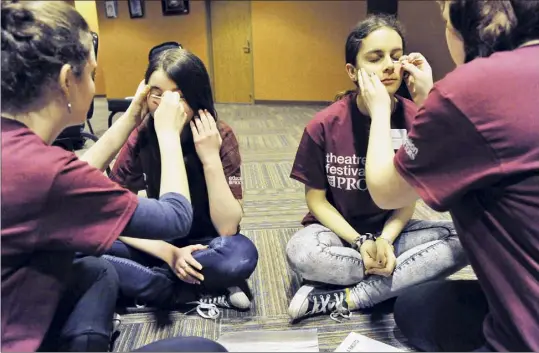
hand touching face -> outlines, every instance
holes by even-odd
[[[194,113],[192,109],[184,98],[182,92],[178,88],[175,82],[171,80],[168,76],[165,71],[161,70],[156,70],[150,77],[148,81],[148,86],[150,86],[150,91],[148,97],[148,109],[153,116],[159,105],[162,101],[163,94],[167,91],[176,92],[179,94],[183,108],[185,112],[187,117],[186,124],[193,119]]]

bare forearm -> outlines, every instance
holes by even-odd
[[[80,157],[80,159],[85,161],[92,166],[103,171],[107,168],[113,159],[117,154],[126,141],[133,130],[136,126],[135,119],[131,117],[127,112],[119,118],[89,150]]]
[[[412,217],[415,209],[415,201],[412,205],[402,208],[395,210],[389,218],[385,223],[381,236],[392,244],[398,237],[409,221]]]
[[[163,195],[170,192],[178,193],[184,196],[191,202],[188,180],[184,162],[183,159],[183,152],[179,134],[172,132],[166,133],[157,133],[161,157],[161,172],[160,195]]]
[[[368,188],[374,202],[382,209],[392,210],[405,207],[416,201],[419,197],[411,185],[408,184],[399,174],[394,164],[395,155],[392,144],[389,111],[378,113],[372,117],[371,129],[369,137],[366,166],[366,180]]]
[[[131,246],[136,249],[151,255],[160,259],[167,263],[171,262],[172,251],[173,245],[170,244],[164,241],[126,237],[120,236],[119,239],[126,244]]]
[[[333,205],[332,205],[327,201],[319,201],[310,205],[308,205],[309,209],[318,220],[325,226],[331,230],[341,238],[351,244],[354,244],[359,234],[344,218]]]
[[[204,172],[208,193],[210,209],[210,216],[215,227],[221,236],[232,235],[237,233],[238,226],[242,218],[243,212],[242,208],[238,200],[234,197],[226,179],[220,158],[216,158],[214,162],[204,165]]]
[[[390,120],[390,116],[373,116],[372,119],[366,161],[366,180],[369,191],[374,201],[378,204],[379,198],[383,198],[387,192],[391,191],[390,188],[389,177],[394,168],[393,161],[395,155],[392,144]],[[385,114],[390,115],[389,109],[384,115]]]

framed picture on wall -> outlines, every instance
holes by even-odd
[[[144,0],[130,0],[128,1],[130,17],[133,18],[142,18],[144,15]]]
[[[105,3],[105,7],[106,17],[109,18],[117,18],[118,16],[118,11],[117,0],[106,0]]]
[[[184,15],[189,14],[189,0],[161,0],[162,5],[162,9],[163,15]]]

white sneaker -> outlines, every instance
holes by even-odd
[[[227,289],[229,291],[228,300],[233,307],[241,311],[246,310],[250,308],[251,302],[247,295],[241,288],[237,287],[231,287]]]
[[[120,333],[118,329],[121,324],[121,317],[119,314],[115,313],[113,314],[112,323],[112,329],[109,338],[109,351],[113,351],[115,341],[117,337],[119,337]]]
[[[231,287],[227,289],[228,293],[216,296],[203,296],[198,301],[187,303],[197,305],[197,306],[184,314],[187,314],[195,310],[201,317],[209,319],[216,319],[220,316],[220,312],[219,308],[230,309],[241,311],[245,311],[250,308],[251,302],[246,293],[240,287]]]
[[[113,323],[112,329],[112,333],[116,332],[121,324],[121,317],[118,313],[114,313],[112,321]]]

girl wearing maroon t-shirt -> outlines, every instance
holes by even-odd
[[[293,167],[291,177],[305,184],[306,201],[310,212],[302,222],[305,227],[293,236],[287,246],[287,256],[291,267],[309,283],[300,288],[290,303],[289,314],[293,320],[319,314],[330,314],[333,319],[350,316],[350,311],[369,307],[395,296],[410,286],[447,275],[465,266],[466,259],[451,222],[411,220],[415,207],[415,201],[394,210],[383,210],[375,205],[365,182],[365,170],[369,128],[371,121],[361,96],[352,91],[318,114],[309,122],[302,137]],[[398,60],[403,54],[403,38],[397,21],[393,17],[373,16],[358,24],[349,35],[346,44],[346,72],[357,86],[357,70],[362,67],[377,74],[382,80],[384,87],[391,97],[391,133],[394,149],[398,148],[411,125],[410,120],[418,110],[414,103],[395,94],[402,81]],[[338,290],[328,285],[339,285]]]
[[[497,1],[462,0],[440,2],[446,27],[447,45],[457,68],[433,86],[432,71],[424,57],[416,53],[401,58],[404,68],[413,78],[413,82],[408,82],[416,102],[422,106],[405,143],[395,155],[389,138],[391,98],[378,78],[365,71],[359,74],[362,98],[373,120],[367,156],[366,178],[375,202],[384,209],[402,207],[421,198],[434,209],[451,212],[460,238],[477,276],[478,281],[439,281],[424,284],[411,289],[396,300],[395,320],[412,345],[426,351],[539,351],[539,112],[537,102],[539,95],[539,1],[527,0]]]
[[[258,258],[256,247],[248,238],[238,232],[242,214],[241,159],[237,140],[232,130],[225,122],[216,119],[217,115],[214,105],[209,76],[203,63],[197,56],[183,49],[158,46],[159,50],[152,50],[145,81],[151,88],[148,98],[149,115],[137,130],[132,133],[127,143],[122,149],[111,174],[111,179],[134,192],[145,190],[149,198],[157,198],[162,174],[159,153],[159,142],[156,136],[154,116],[162,103],[162,92],[169,90],[179,93],[188,118],[188,126],[183,131],[181,137],[194,214],[190,234],[181,234],[172,242],[137,239],[123,237],[112,246],[106,256],[114,265],[119,275],[121,293],[128,299],[135,299],[136,303],[163,308],[173,308],[180,304],[191,303],[196,305],[197,311],[202,317],[215,318],[220,313],[217,307],[249,310],[251,297],[246,281],[255,269]]]
[[[187,118],[177,93],[166,92],[155,115],[155,127],[162,152],[161,158],[164,171],[158,200],[139,199],[104,176],[103,172],[142,117],[149,88],[142,83],[127,111],[80,160],[74,153],[50,145],[65,127],[84,123],[95,89],[93,79],[96,63],[91,34],[87,23],[73,7],[61,1],[1,2],[2,83],[1,87],[2,105],[1,140],[2,175],[1,186],[2,208],[1,237],[2,246],[1,351],[108,351],[119,279],[113,267],[104,259],[91,256],[75,258],[75,253],[98,254],[104,252],[122,234],[133,237],[152,236],[158,239],[169,239],[188,232],[192,221],[192,209],[179,135]],[[199,340],[162,342],[174,344],[177,350],[185,343],[192,349],[203,342]],[[205,349],[223,349],[213,343]]]

